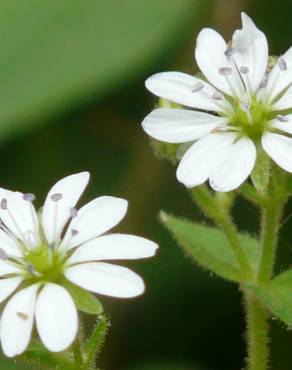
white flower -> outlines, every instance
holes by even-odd
[[[59,181],[51,188],[39,218],[33,205],[34,195],[0,189],[0,215],[2,222],[0,230],[0,303],[14,292],[3,310],[0,325],[1,345],[6,356],[11,357],[21,354],[25,351],[30,341],[34,320],[41,340],[50,351],[57,352],[65,350],[74,341],[78,328],[78,317],[74,301],[66,289],[62,285],[62,280],[67,279],[78,286],[95,293],[122,298],[136,297],[144,292],[144,281],[136,274],[127,268],[101,261],[108,260],[139,259],[153,256],[157,248],[156,244],[141,237],[123,234],[103,234],[118,224],[127,212],[127,201],[116,197],[104,196],[95,199],[78,210],[74,208],[89,180],[89,173],[84,172],[69,176]]]
[[[266,37],[246,14],[242,13],[242,29],[234,31],[231,44],[227,44],[217,32],[209,28],[203,29],[198,35],[195,53],[197,64],[208,82],[202,79],[178,72],[168,72],[155,74],[146,80],[146,87],[156,95],[194,109],[187,110],[179,109],[156,109],[147,116],[143,122],[143,128],[153,138],[170,143],[183,143],[195,141],[184,155],[177,169],[177,179],[188,187],[193,187],[204,183],[207,179],[215,190],[225,192],[237,188],[250,174],[255,164],[257,149],[261,147],[281,168],[292,173],[292,140],[289,136],[292,132],[292,114],[287,114],[287,109],[292,108],[292,47],[279,59],[272,69],[268,72],[268,47]]]

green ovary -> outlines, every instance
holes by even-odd
[[[57,250],[52,251],[45,243],[37,248],[28,252],[25,257],[25,261],[27,266],[31,266],[34,271],[36,272],[35,277],[37,280],[41,280],[55,282],[62,278],[63,274],[64,262],[66,258]]]
[[[264,106],[255,100],[253,100],[249,107],[248,111],[244,111],[241,106],[239,102],[233,104],[235,112],[235,114],[229,118],[229,126],[234,128],[239,131],[239,135],[242,136],[248,137],[254,141],[256,141],[260,139],[264,132],[266,132],[269,127],[269,123],[272,118],[272,113],[270,109],[266,106]]]

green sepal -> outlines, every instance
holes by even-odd
[[[95,315],[99,315],[103,313],[103,309],[102,305],[98,299],[91,293],[83,288],[79,287],[67,280],[63,280],[65,281],[62,281],[62,285],[66,288],[72,297],[76,305],[79,310],[86,313]]]
[[[31,366],[31,368],[35,368],[41,370],[74,370],[75,366],[72,360],[67,352],[58,353],[54,353],[47,350],[44,347],[40,342],[33,341],[26,352],[20,356],[16,357],[16,362],[19,362],[23,364]]]
[[[83,354],[85,359],[84,364],[84,369],[90,368],[90,367],[95,361],[97,357],[100,352],[106,336],[110,324],[106,317],[102,316],[97,321],[91,335],[85,344],[83,350]]]
[[[281,320],[290,327],[292,326],[292,296],[291,292],[292,282],[292,269],[284,272],[280,274],[268,283],[264,285],[260,286],[250,283],[246,284],[247,288],[252,291],[252,292],[261,302],[273,315]]]
[[[174,165],[179,161],[178,154],[177,154],[180,147],[180,144],[171,144],[164,142],[151,138],[150,139],[150,143],[156,157],[160,160],[167,160],[172,164]]]
[[[265,194],[265,192],[268,186],[270,177],[270,161],[269,157],[265,152],[260,146],[258,146],[257,151],[257,157],[255,166],[251,174],[251,179],[254,186],[260,194]]]
[[[190,221],[169,215],[161,211],[160,218],[164,225],[170,232],[179,245],[195,262],[222,277],[228,280],[240,282],[244,280],[240,267],[228,242],[223,232],[217,228],[198,224]],[[245,252],[249,263],[255,272],[258,262],[258,256],[259,244],[257,240],[246,234],[239,233],[238,236],[241,244]]]

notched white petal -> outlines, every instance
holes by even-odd
[[[218,89],[231,96],[235,95],[240,96],[245,92],[244,86],[237,70],[229,54],[227,44],[220,34],[214,30],[209,28],[205,28],[198,34],[195,52],[196,61],[200,69],[210,83],[212,84]]]
[[[88,242],[76,249],[67,262],[68,264],[72,264],[89,261],[108,260],[137,259],[153,257],[158,247],[157,244],[145,238],[133,235],[121,234],[108,234],[110,235],[105,235]]]
[[[257,28],[251,18],[244,13],[242,13],[242,29],[234,31],[232,42],[233,53],[232,54],[233,59],[237,66],[241,74],[241,76],[247,88],[252,91],[256,91],[263,79],[266,71],[268,60],[268,43],[265,34]]]
[[[223,117],[220,117],[202,112],[179,109],[170,109],[160,108],[153,111],[143,120],[142,125],[145,132],[152,137],[158,140],[170,143],[182,143],[196,140],[206,135],[216,128],[225,124],[227,120]]]
[[[213,133],[199,140],[190,147],[183,156],[183,157],[177,169],[176,175],[178,180],[183,183],[186,187],[190,188],[204,183],[208,178],[213,168],[221,157],[224,147],[229,145],[229,143],[233,141],[235,136],[231,133]]]
[[[70,209],[74,207],[78,201],[89,181],[89,172],[83,172],[68,176],[60,180],[53,186],[49,192],[44,205],[42,213],[42,222],[46,238],[49,244],[53,243],[59,238],[64,226],[71,217]]]
[[[243,138],[230,144],[229,146],[225,147],[221,154],[221,158],[219,158],[210,175],[210,184],[213,189],[220,192],[227,192],[238,188],[246,179],[250,174],[255,164],[256,156],[256,148],[252,141],[248,138]]]
[[[35,311],[37,329],[40,337],[43,343],[48,350],[54,352],[59,352],[63,351],[69,347],[76,337],[78,326],[78,319],[76,307],[69,293],[62,287],[56,284],[48,283],[44,287],[40,293],[36,303],[36,313]]]
[[[2,347],[4,354],[8,357],[13,357],[22,354],[26,349],[30,341],[32,331],[34,314],[35,302],[38,287],[37,283],[16,293],[8,302],[3,311],[0,324],[0,334]]]
[[[71,222],[65,235],[62,245],[65,248],[71,248],[86,242],[106,232],[118,224],[123,218],[127,212],[128,202],[124,199],[108,196],[102,196],[95,199],[84,206],[78,211],[78,215]]]
[[[23,280],[23,278],[21,277],[14,277],[10,278],[4,278],[0,280],[0,303],[1,303],[10,295],[16,290]]]
[[[10,231],[26,244],[26,246],[32,248],[38,245],[39,241],[39,232],[38,221],[36,213],[34,206],[31,201],[24,200],[24,194],[19,192],[14,192],[0,188],[0,217],[2,221]]]
[[[134,272],[127,268],[102,262],[95,262],[91,263],[87,263],[69,267],[65,272],[65,276],[73,283],[80,286],[85,289],[99,294],[121,298],[130,298],[138,296],[144,292],[145,288],[143,280]]]
[[[158,73],[148,78],[145,83],[147,89],[157,96],[167,99],[173,102],[194,108],[211,111],[222,112],[225,110],[230,109],[229,103],[225,100],[219,103],[211,97],[216,93],[216,90],[208,83],[200,79],[190,75],[179,72],[161,72],[163,73]]]
[[[264,149],[271,158],[283,169],[288,172],[292,172],[292,139],[283,135],[274,133],[265,133],[262,138],[262,145]]]

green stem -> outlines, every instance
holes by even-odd
[[[261,253],[260,260],[257,277],[258,283],[266,283],[272,278],[275,257],[279,226],[283,207],[282,203],[278,202],[274,202],[271,200],[270,204],[263,210],[262,215],[262,223],[261,227],[262,231],[261,238]]]
[[[269,330],[268,318],[268,314],[265,308],[261,304],[250,292],[244,291],[245,304],[246,312],[247,334],[248,347],[247,368],[249,370],[267,370],[268,366],[269,358],[269,338],[268,334]]]
[[[247,327],[248,355],[247,362],[248,370],[267,370],[269,362],[269,326],[268,322],[269,316],[268,312],[256,298],[251,293],[245,292]],[[262,210],[261,239],[261,247],[259,263],[256,280],[258,284],[267,284],[272,277],[280,222],[283,206],[283,202],[278,202],[270,199],[267,206]]]
[[[77,337],[73,345],[73,349],[74,363],[76,370],[80,370],[83,364],[83,358],[81,350],[79,338]]]
[[[217,203],[215,199],[206,187],[202,186],[196,188],[192,190],[192,196],[201,209],[221,228],[229,242],[235,256],[240,266],[244,276],[247,280],[252,274],[252,270],[249,262],[241,246],[237,235],[237,231],[235,226],[229,213],[222,207]]]

